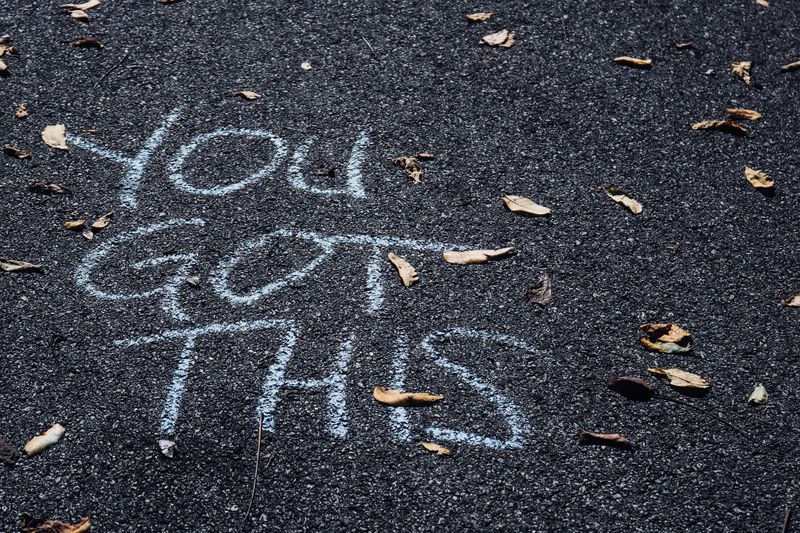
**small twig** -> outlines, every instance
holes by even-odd
[[[366,38],[362,35],[362,38],[369,48],[371,52],[373,55],[377,55],[377,53],[373,47]]]
[[[789,533],[790,530],[791,520],[793,512],[793,508],[791,504],[786,506],[785,511],[782,533]]]
[[[740,433],[746,437],[750,438],[749,434],[740,428],[724,419],[718,415],[711,411],[704,409],[684,400],[677,398],[662,396],[656,396],[658,398],[689,407],[705,414],[719,421]]]
[[[257,445],[255,467],[252,489],[250,498],[246,513],[243,521],[246,522],[250,514],[256,491],[259,471],[259,465],[261,453],[261,448],[263,425],[263,412],[259,412],[259,421],[257,441]],[[270,463],[272,457],[270,455]]]
[[[121,61],[113,66],[107,71],[101,77],[94,85],[93,88],[95,88],[106,78],[115,70],[121,66],[128,58],[131,55],[127,51]]]

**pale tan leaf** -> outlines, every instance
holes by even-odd
[[[641,213],[643,209],[642,205],[636,200],[615,186],[604,187],[605,194],[615,202],[616,202],[624,206],[632,213],[637,215]]]
[[[6,63],[6,62],[1,59],[0,60],[0,72],[6,72],[8,71],[8,67]],[[0,56],[1,58],[1,54]]]
[[[800,307],[800,293],[799,293],[781,301],[781,304],[788,307]]]
[[[66,4],[59,6],[60,8],[74,10],[80,10],[84,11],[98,7],[102,2],[99,0],[87,0],[89,1],[79,4]]]
[[[800,69],[800,61],[795,61],[781,66],[780,69],[783,72],[789,72],[794,71]]]
[[[77,220],[72,220],[66,221],[62,224],[66,229],[75,230],[82,229],[86,222],[86,219],[79,219]]]
[[[92,48],[102,49],[104,46],[99,40],[91,36],[83,36],[72,40],[67,43],[73,47]]]
[[[390,251],[388,257],[389,259],[396,268],[401,278],[402,282],[405,287],[408,287],[415,283],[419,280],[418,275],[414,267],[403,258]]]
[[[774,181],[768,177],[764,171],[750,168],[749,166],[744,166],[744,174],[746,178],[754,188],[761,189],[770,189],[774,188]]]
[[[234,96],[238,96],[243,98],[247,100],[257,100],[262,98],[261,94],[255,92],[244,90],[234,93]]]
[[[25,150],[18,147],[14,145],[4,145],[2,149],[3,153],[7,155],[21,159],[31,158],[33,154],[31,151]]]
[[[374,388],[373,393],[374,399],[383,404],[393,406],[404,406],[427,405],[442,400],[445,396],[421,392],[403,392],[378,386]]]
[[[733,61],[731,64],[731,68],[733,73],[742,80],[745,84],[749,86],[751,82],[750,70],[752,65],[752,61]]]
[[[477,12],[470,14],[466,15],[466,18],[471,22],[477,22],[484,21],[488,20],[494,16],[494,12]]]
[[[502,258],[514,253],[517,248],[512,246],[499,249],[489,250],[450,251],[444,252],[443,257],[446,262],[458,265],[465,265],[485,263],[492,259]]]
[[[69,524],[56,520],[48,520],[36,518],[24,514],[21,522],[19,531],[22,533],[87,533],[91,527],[91,522],[89,518],[85,517],[80,521],[73,524]]]
[[[57,124],[55,125],[48,125],[43,130],[41,136],[44,143],[53,148],[64,150],[70,149],[66,143],[66,132],[64,124]]]
[[[422,174],[422,169],[418,161],[415,157],[407,156],[402,156],[391,159],[392,164],[402,167],[405,171],[408,177],[412,179],[416,183],[421,182]]]
[[[15,113],[15,117],[22,120],[27,118],[29,115],[29,113],[27,109],[26,104],[22,103],[20,103]]]
[[[89,228],[85,228],[83,232],[82,233],[82,237],[87,240],[93,240],[94,236],[94,232]]]
[[[511,212],[532,216],[546,216],[550,215],[551,211],[550,209],[535,203],[527,197],[515,195],[504,195],[502,199],[505,205]]]
[[[649,69],[652,65],[652,60],[648,58],[649,59],[644,59],[627,56],[621,56],[613,58],[613,61],[618,64],[629,66],[642,69]]]
[[[747,109],[741,108],[729,108],[725,111],[732,117],[737,119],[748,120],[754,121],[762,118],[762,114],[754,110]]]
[[[36,436],[26,443],[24,448],[24,452],[29,455],[35,455],[57,443],[65,433],[65,428],[60,424],[56,423],[47,430],[44,434]]]
[[[696,374],[691,373],[675,368],[648,368],[649,372],[654,375],[668,378],[670,385],[677,388],[694,389],[707,389],[710,385],[707,380]]]
[[[744,135],[748,132],[745,128],[733,120],[704,120],[692,124],[691,126],[692,130],[717,130],[736,135]]]
[[[69,11],[69,15],[72,19],[76,20],[83,21],[89,20],[89,15],[85,11],[79,10]]]
[[[109,225],[114,215],[113,211],[103,215],[95,220],[90,226],[92,230],[98,231],[103,229]]]
[[[648,323],[640,326],[640,343],[649,350],[665,353],[678,353],[687,352],[692,349],[692,338],[690,333],[677,324],[671,323]]]
[[[23,271],[34,270],[41,270],[41,265],[29,263],[24,261],[21,261],[0,257],[0,270],[7,272]]]
[[[509,48],[515,43],[515,33],[505,29],[502,30],[491,34],[486,35],[481,39],[480,43],[485,45]]]
[[[755,3],[765,8],[769,8],[769,4],[768,0],[755,0]]]
[[[312,65],[309,61],[305,61],[301,63],[301,69],[308,71],[313,69]]]
[[[578,435],[578,442],[582,445],[605,445],[623,448],[632,448],[633,444],[626,438],[620,434],[612,433],[614,434],[597,433],[583,430],[579,430]]]
[[[753,391],[747,399],[747,403],[753,405],[762,405],[767,401],[768,397],[768,393],[762,383],[758,383],[755,387]]]
[[[438,444],[430,442],[421,441],[420,445],[430,452],[436,453],[438,455],[443,456],[447,456],[451,455],[451,450]]]

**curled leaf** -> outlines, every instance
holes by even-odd
[[[10,156],[15,157],[19,159],[24,159],[32,157],[32,152],[27,150],[22,149],[14,145],[4,145],[2,149],[3,153]]]
[[[762,114],[754,110],[747,109],[741,108],[726,108],[726,113],[732,117],[737,119],[748,120],[754,121],[762,118]]]
[[[26,119],[29,115],[27,108],[25,103],[20,103],[18,106],[17,110],[15,112],[15,117],[22,120]]]
[[[159,439],[158,442],[159,448],[162,454],[167,458],[172,459],[176,450],[176,442],[172,440],[166,439]]]
[[[411,406],[428,405],[442,400],[445,396],[419,392],[403,392],[378,386],[374,388],[373,393],[374,399],[383,404],[393,406]]]
[[[73,230],[77,230],[82,229],[86,221],[83,219],[76,220],[72,220],[66,221],[62,224],[66,229]]]
[[[769,4],[768,0],[755,0],[755,3],[760,6],[765,8],[769,8]]]
[[[492,259],[497,259],[505,257],[512,254],[517,250],[512,246],[499,249],[491,250],[448,251],[443,253],[443,257],[445,261],[451,264],[462,265],[478,264],[485,263]]]
[[[66,187],[56,183],[39,182],[35,182],[29,185],[29,191],[42,194],[68,194],[72,191]]]
[[[505,48],[510,48],[515,42],[515,33],[505,29],[491,34],[486,35],[480,40],[480,44]]]
[[[85,533],[89,531],[91,527],[91,523],[89,517],[84,517],[80,522],[73,524],[69,524],[56,520],[47,520],[35,518],[23,513],[20,527],[20,533]]]
[[[546,216],[550,215],[551,211],[550,209],[535,203],[527,197],[515,195],[505,195],[501,198],[508,210],[515,213],[531,216]]]
[[[83,36],[72,40],[67,43],[73,47],[92,48],[102,49],[104,46],[100,41],[95,38],[91,36]]]
[[[93,230],[98,231],[103,229],[109,225],[114,215],[113,211],[103,215],[95,220],[89,227]]]
[[[800,61],[795,61],[790,63],[782,65],[780,68],[781,73],[782,72],[789,72],[794,71],[800,69]]]
[[[543,306],[549,302],[552,298],[552,294],[550,277],[545,273],[540,276],[534,286],[529,287],[526,293],[527,298],[537,304]]]
[[[613,58],[613,60],[615,63],[641,69],[649,69],[652,64],[652,59],[643,59],[627,56],[621,56]]]
[[[494,16],[494,12],[477,12],[470,14],[466,15],[467,20],[471,22],[477,22],[484,21],[488,20]]]
[[[238,96],[243,98],[247,100],[257,100],[262,98],[262,95],[253,91],[241,90],[242,91],[235,92],[233,96]]]
[[[675,368],[648,368],[649,372],[654,375],[668,378],[670,385],[676,388],[687,389],[708,389],[710,384],[707,380],[696,374],[691,373]]]
[[[619,434],[608,434],[591,432],[583,430],[579,430],[577,438],[580,445],[604,445],[628,449],[633,448],[633,444],[625,437]]]
[[[407,156],[402,156],[391,159],[392,164],[402,167],[405,171],[408,177],[412,179],[416,183],[421,182],[422,173],[422,169],[418,161],[415,157]]]
[[[664,353],[679,353],[691,351],[692,346],[692,338],[690,333],[678,325],[673,323],[648,323],[640,326],[640,343],[649,350]]]
[[[753,391],[747,399],[747,403],[751,405],[762,405],[767,401],[768,397],[768,393],[763,384],[759,383],[755,386]]]
[[[746,134],[748,130],[733,120],[704,120],[692,124],[691,126],[692,130],[717,130],[741,136]]]
[[[389,259],[396,268],[401,278],[402,282],[406,288],[419,281],[418,275],[414,267],[403,258],[390,251],[388,257]]]
[[[753,169],[745,165],[744,170],[744,174],[746,178],[754,188],[761,189],[774,189],[774,181],[768,177],[765,171]]]
[[[42,139],[44,143],[53,148],[64,150],[70,149],[66,143],[66,130],[64,124],[57,124],[55,125],[49,125],[44,128],[41,134]]]
[[[799,293],[781,301],[781,304],[787,307],[800,307],[800,293]]]
[[[82,21],[86,21],[90,19],[89,14],[82,10],[73,10],[75,11],[70,11],[69,15],[72,19]]]
[[[440,456],[447,456],[451,455],[451,450],[447,448],[435,443],[422,441],[420,444],[422,446],[427,450],[431,452],[435,453]]]
[[[655,393],[653,387],[647,382],[639,378],[631,376],[610,376],[608,379],[608,387],[628,399],[638,401],[647,401],[654,397]]]
[[[752,61],[733,61],[731,64],[731,68],[733,73],[742,80],[745,84],[749,86],[751,82],[750,70],[752,65]]]
[[[89,1],[79,4],[64,4],[59,6],[60,8],[72,10],[80,10],[84,11],[98,7],[102,2],[99,0],[87,0]]]
[[[94,232],[89,228],[85,228],[82,233],[82,237],[87,240],[93,240],[94,236]]]
[[[643,209],[641,204],[622,190],[615,186],[609,186],[604,188],[606,195],[615,202],[625,206],[631,213],[639,215]]]
[[[41,265],[0,257],[0,270],[7,272],[24,271],[30,271],[32,270],[37,271],[43,267]]]
[[[27,455],[34,455],[41,452],[57,443],[65,433],[65,428],[60,424],[56,423],[47,430],[44,434],[36,436],[26,443],[24,450]]]

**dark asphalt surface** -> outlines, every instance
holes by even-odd
[[[778,0],[766,11],[749,0],[464,2],[278,2],[186,0],[167,6],[152,0],[108,0],[82,25],[55,10],[56,2],[14,0],[0,12],[0,33],[11,33],[22,55],[8,59],[10,75],[0,79],[0,141],[34,150],[32,160],[0,159],[0,255],[44,264],[43,273],[0,275],[3,318],[0,376],[0,434],[19,447],[57,421],[68,429],[59,445],[0,471],[0,531],[15,531],[21,513],[71,520],[90,515],[94,531],[750,531],[780,531],[785,507],[800,496],[798,312],[777,303],[799,290],[798,73],[778,73],[778,65],[799,59],[800,4]],[[373,317],[364,312],[367,247],[348,247],[306,278],[250,306],[234,306],[220,298],[209,282],[218,266],[241,243],[280,228],[396,237],[489,247],[518,245],[516,257],[472,268],[446,265],[436,253],[396,250],[418,268],[422,282],[405,290],[386,261],[384,308]],[[176,340],[123,349],[112,342],[191,326],[255,319],[294,319],[303,327],[287,372],[295,379],[327,376],[343,339],[354,338],[345,396],[350,431],[343,440],[326,433],[328,407],[325,393],[286,389],[276,410],[276,432],[265,435],[259,483],[250,519],[244,522],[255,457],[257,401],[280,342],[268,331],[199,340],[176,432],[179,454],[170,462],[157,449],[159,418],[182,345]],[[286,140],[290,153],[310,135],[318,138],[303,169],[308,177],[317,166],[336,163],[338,184],[359,131],[370,130],[362,172],[367,198],[311,194],[288,186],[286,160],[263,182],[221,198],[180,192],[168,181],[168,160],[195,135],[223,127],[264,128]],[[468,385],[421,355],[420,338],[456,326],[514,335],[540,350],[539,356],[478,341],[443,342],[440,353],[481,377],[513,402],[530,430],[521,449],[499,450],[439,440],[454,450],[450,458],[431,456],[416,444],[427,425],[447,426],[502,439],[509,437],[504,417]],[[159,287],[175,266],[136,272],[129,264],[169,250],[198,252],[196,289],[181,287],[180,302],[195,322],[183,325],[161,311],[158,296],[136,301],[101,301],[76,284],[75,272],[84,257],[118,235],[168,219],[198,217],[206,226],[163,231],[139,241],[97,269],[104,287],[125,292]],[[614,372],[645,376],[649,366],[675,366],[704,375],[713,387],[697,404],[720,413],[752,434],[746,439],[715,421],[669,402],[631,403],[606,389],[606,377]],[[77,147],[61,153],[42,144],[39,133],[46,124],[64,123],[71,134],[95,128],[94,143],[131,155],[179,105],[185,109],[147,165],[135,209],[120,204],[123,167]],[[275,151],[268,141],[216,140],[188,158],[186,175],[197,184],[232,183],[266,163]],[[445,394],[441,405],[411,411],[412,442],[393,439],[388,410],[371,399],[372,386],[391,382],[395,340],[407,335],[411,349],[406,386]],[[284,240],[244,260],[230,280],[239,292],[254,289],[312,259],[311,247]],[[637,326],[648,321],[678,321],[696,337],[694,353],[672,356],[646,352],[637,345]],[[745,137],[689,130],[694,120],[722,117],[726,107],[752,107],[765,115]],[[576,445],[577,428],[624,434],[638,445],[636,452]],[[116,209],[113,223],[90,243],[61,227],[64,220],[101,214]],[[549,219],[525,219],[504,210],[502,194],[527,195],[554,211]],[[434,153],[417,185],[387,160],[424,151]],[[542,310],[525,301],[524,292],[544,271],[552,277],[554,301]],[[603,196],[602,185],[617,184],[642,202],[645,211],[636,218]],[[758,194],[743,178],[743,165],[766,170],[777,183],[774,197]],[[517,32],[511,49],[488,49],[477,44],[483,35],[505,28]],[[41,180],[60,182],[74,190],[68,197],[34,195],[26,186]],[[653,58],[649,72],[615,65],[609,59],[620,54]],[[754,61],[751,88],[732,76],[728,65],[734,59]],[[71,48],[64,42],[88,33],[107,44],[103,50]],[[748,407],[744,400],[759,381],[771,394],[763,407]],[[469,25],[465,13],[494,10],[496,19]],[[261,92],[263,100],[249,102],[229,96],[240,89]],[[13,117],[17,102],[25,102],[32,115],[24,122]],[[694,41],[696,50],[676,50],[678,41]]]

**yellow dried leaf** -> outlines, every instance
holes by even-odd
[[[409,177],[416,183],[421,182],[422,173],[422,169],[418,161],[415,157],[407,156],[402,156],[391,159],[392,164],[402,167],[405,171],[408,177]]]
[[[427,450],[441,456],[447,456],[451,455],[451,450],[440,445],[435,443],[422,441],[421,440],[420,445],[422,446]]]
[[[731,63],[732,72],[744,82],[748,87],[751,83],[750,70],[752,65],[752,61],[735,61]]]
[[[81,219],[77,220],[64,221],[63,226],[67,229],[74,230],[81,229],[84,225],[86,221],[85,219]]]
[[[414,267],[403,258],[390,251],[388,257],[389,259],[396,268],[401,278],[402,282],[405,287],[408,287],[415,283],[419,280],[418,275]]]
[[[91,523],[89,517],[84,517],[80,522],[73,524],[69,524],[56,520],[47,520],[35,518],[28,515],[23,515],[20,530],[21,533],[85,533],[89,531],[91,527]]]
[[[505,29],[485,36],[484,36],[479,43],[491,46],[496,46],[504,48],[510,48],[515,43],[515,33]]]
[[[641,204],[636,200],[625,193],[615,186],[604,187],[605,194],[614,201],[626,207],[632,214],[640,214],[643,209]]]
[[[494,16],[494,12],[477,12],[470,14],[466,15],[466,18],[471,22],[475,22],[484,21],[488,20]]]
[[[55,125],[47,125],[42,132],[41,136],[44,143],[53,148],[64,150],[70,149],[66,143],[66,132],[64,124],[57,124]]]
[[[620,56],[613,58],[613,61],[618,64],[644,69],[649,69],[652,64],[652,59],[643,59],[627,56]]]
[[[648,368],[649,372],[654,375],[668,378],[670,385],[677,388],[696,389],[707,389],[710,385],[708,381],[698,375],[675,368]]]
[[[66,4],[59,6],[60,8],[74,10],[80,10],[84,11],[98,7],[102,2],[99,0],[87,0],[89,1],[79,4]]]
[[[725,110],[731,117],[738,119],[749,120],[753,121],[762,118],[762,114],[754,110],[747,109],[741,108],[729,108]]]
[[[92,223],[90,227],[95,231],[102,230],[110,224],[112,219],[114,215],[113,211],[103,215],[97,219]]]
[[[255,92],[244,90],[234,93],[234,96],[238,96],[243,98],[247,100],[257,100],[262,98],[261,94]]]
[[[56,423],[47,430],[43,435],[39,435],[31,439],[24,447],[24,452],[29,455],[35,455],[57,443],[65,433],[65,428],[60,424]]]
[[[29,113],[27,109],[26,104],[22,103],[20,103],[15,113],[15,117],[19,119],[26,119],[29,115]]]
[[[34,270],[41,270],[41,265],[34,264],[23,261],[21,261],[0,257],[0,270],[7,272],[23,271]]]
[[[515,195],[504,195],[502,199],[508,209],[512,212],[532,216],[545,216],[550,215],[551,211],[550,209],[535,203],[527,197]]]
[[[788,307],[800,307],[800,293],[799,293],[781,301],[781,304]]]
[[[69,16],[73,19],[83,21],[89,20],[89,16],[85,11],[79,10],[73,10],[75,11],[70,11]]]
[[[692,346],[692,338],[690,333],[677,324],[671,323],[648,323],[640,326],[640,343],[649,350],[665,353],[678,353],[691,351]]]
[[[691,125],[692,130],[704,130],[711,129],[718,130],[736,135],[745,135],[748,130],[733,120],[704,120]]]
[[[516,251],[516,247],[511,246],[499,249],[489,250],[450,251],[444,252],[443,257],[446,262],[458,265],[465,265],[486,263],[491,259],[496,259],[508,256]]]
[[[774,188],[774,181],[768,177],[764,171],[755,169],[745,166],[744,169],[744,174],[746,178],[752,186],[758,189],[770,189]]]
[[[442,400],[445,396],[427,393],[417,392],[403,392],[378,386],[374,388],[373,393],[374,399],[383,404],[393,406],[404,406],[427,405]]]
[[[795,61],[781,66],[780,69],[783,72],[789,72],[794,71],[800,69],[800,61]]]

